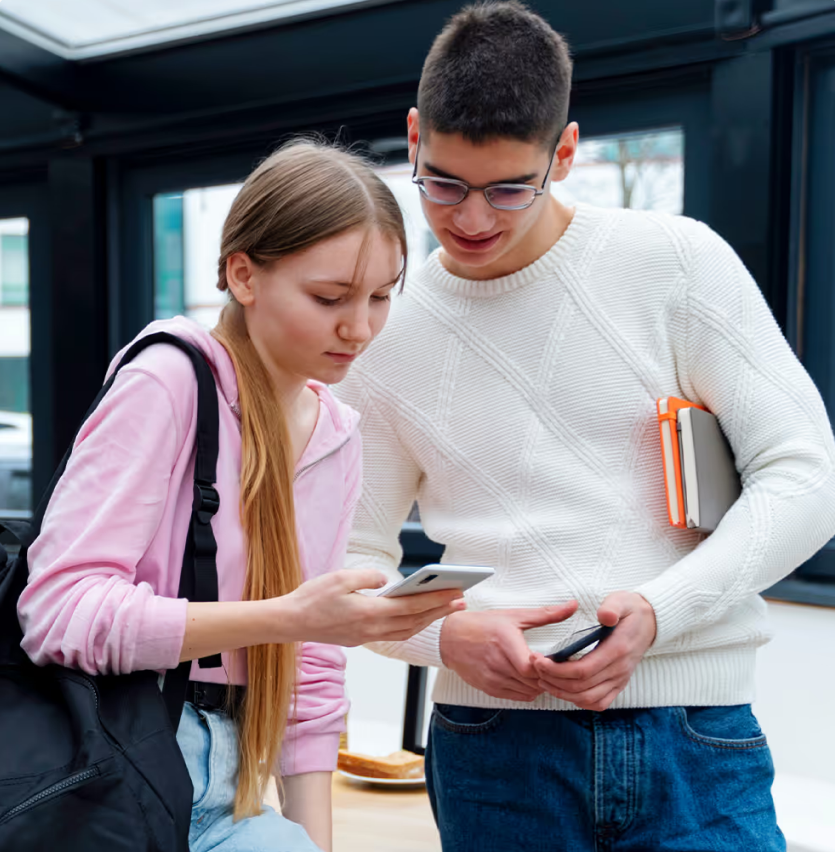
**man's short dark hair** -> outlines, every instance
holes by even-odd
[[[566,124],[571,84],[572,62],[566,42],[545,20],[516,0],[505,2],[484,2],[466,7],[455,15],[436,38],[425,62],[418,92],[418,107],[422,129],[444,133],[459,133],[471,142],[478,143],[501,137],[552,144]]]

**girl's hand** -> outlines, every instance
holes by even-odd
[[[377,641],[401,641],[409,638],[437,620],[464,609],[465,604],[459,590],[439,591],[395,598],[371,597],[354,593],[359,589],[383,587],[387,580],[380,571],[370,570],[344,570],[327,574],[305,582],[291,594],[275,599],[276,606],[281,610],[280,618],[286,621],[277,628],[283,634],[292,633],[292,641],[310,641],[351,647]]]

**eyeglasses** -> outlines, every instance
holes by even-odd
[[[475,187],[456,179],[437,177],[417,176],[420,139],[418,135],[412,182],[417,184],[423,197],[434,203],[448,206],[460,204],[470,192],[483,192],[486,199],[493,208],[501,210],[520,210],[528,208],[533,204],[536,198],[544,193],[559,142],[559,136],[556,142],[540,190],[527,184],[505,183],[497,183],[482,187]]]

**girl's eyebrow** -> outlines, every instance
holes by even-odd
[[[308,279],[307,283],[318,285],[327,284],[349,288],[353,286],[353,284],[345,282],[335,280],[331,279],[317,279]]]
[[[308,279],[306,283],[316,285],[331,285],[348,288],[353,288],[355,284],[329,279]],[[389,287],[395,286],[400,281],[400,276],[398,273],[398,277],[389,282],[382,284],[375,288],[375,291]]]

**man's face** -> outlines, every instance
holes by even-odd
[[[445,263],[452,272],[469,278],[486,279],[515,272],[534,260],[553,243],[553,239],[540,251],[539,246],[548,240],[543,232],[550,230],[556,218],[548,181],[543,194],[528,209],[508,211],[493,208],[481,192],[470,192],[460,204],[447,206],[434,203],[421,196],[424,215],[446,254]],[[541,189],[549,163],[552,150],[539,142],[524,142],[509,138],[500,138],[476,145],[460,135],[431,132],[420,136],[417,175],[453,178],[478,188],[497,183],[524,183]],[[559,149],[554,168],[560,169]],[[410,119],[410,143],[413,136],[413,123]],[[416,148],[411,145],[412,159]]]

